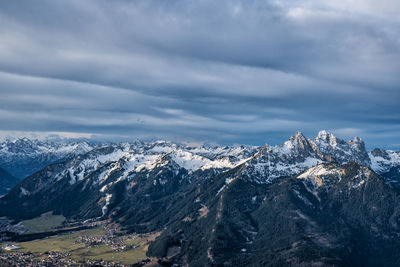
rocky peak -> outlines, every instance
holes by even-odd
[[[310,151],[312,149],[310,144],[309,142],[301,132],[296,132],[296,142],[297,146],[303,150],[308,151]]]
[[[326,132],[328,131],[322,130],[320,131],[319,131],[316,138],[323,140],[327,140],[329,138],[330,134],[331,133]]]
[[[334,135],[324,130],[322,130],[318,132],[316,139],[317,140],[329,141],[331,136],[335,137],[333,136]]]
[[[347,142],[341,139],[326,131],[320,131],[315,139],[311,142],[314,150],[320,157],[324,157],[328,155],[339,163],[358,162],[367,166],[370,166],[370,160],[363,141],[361,138],[355,136],[353,140]]]
[[[351,145],[356,148],[360,151],[366,152],[365,145],[364,141],[359,137],[357,137],[357,136],[352,139],[354,140],[349,141],[348,144]]]
[[[312,150],[312,147],[310,143],[302,133],[298,131],[295,136],[291,136],[288,141],[287,141],[283,144],[283,148],[288,152],[294,154],[300,154],[306,156],[308,156]]]
[[[321,131],[320,131],[315,139],[315,142],[319,144],[329,145],[330,146],[335,147],[339,144],[337,143],[344,143],[344,141],[340,139],[339,139],[331,133],[328,132],[324,130],[323,130]]]

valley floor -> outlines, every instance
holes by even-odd
[[[80,265],[89,266],[142,266],[146,264],[151,264],[151,259],[147,258],[146,253],[149,242],[155,239],[158,233],[146,234],[128,234],[122,235],[118,233],[113,225],[104,224],[87,230],[79,231],[27,242],[5,242],[0,245],[2,249],[0,253],[0,266],[11,266],[76,266]]]

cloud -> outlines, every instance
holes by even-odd
[[[5,0],[0,3],[0,129],[4,131],[47,131],[118,135],[146,138],[154,137],[178,140],[261,144],[265,142],[280,143],[292,132],[300,130],[312,136],[320,129],[330,129],[345,137],[352,133],[359,133],[372,144],[389,147],[397,143],[400,121],[400,111],[398,107],[400,76],[400,22],[397,15],[400,8],[396,0],[382,2],[349,0],[324,2],[312,0],[271,1],[251,0],[196,1],[192,2],[177,0],[164,2],[154,1],[74,1],[42,0],[38,2]],[[393,136],[382,139],[383,133]]]

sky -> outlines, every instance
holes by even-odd
[[[60,134],[69,137],[91,137],[142,139],[161,139],[228,144],[279,144],[299,130],[309,137],[314,137],[320,129],[327,130],[344,139],[361,136],[369,146],[400,150],[400,1],[396,0],[284,0],[223,0],[169,1],[85,0],[36,0],[1,0],[0,5],[0,136]]]

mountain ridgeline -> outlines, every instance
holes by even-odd
[[[378,149],[367,151],[364,143],[359,137],[346,142],[322,130],[315,139],[308,139],[298,132],[281,146],[243,146],[221,147],[180,145],[164,141],[148,142],[136,142],[92,147],[65,160],[48,165],[22,181],[0,200],[0,215],[20,219],[33,218],[50,211],[63,215],[70,221],[94,218],[111,220],[131,232],[160,231],[160,236],[149,246],[148,255],[161,258],[166,265],[216,266],[400,266],[400,152]]]
[[[0,166],[19,180],[20,180],[52,163],[59,162],[74,158],[78,155],[86,153],[96,147],[96,145],[85,142],[54,140],[42,141],[34,139],[22,138],[15,140],[7,140],[0,143]]]
[[[5,194],[14,186],[24,178],[40,170],[50,164],[69,160],[77,156],[88,152],[98,146],[87,142],[83,142],[55,140],[42,141],[33,139],[22,138],[15,140],[7,140],[0,143],[0,168],[4,172],[0,171],[0,196]]]

